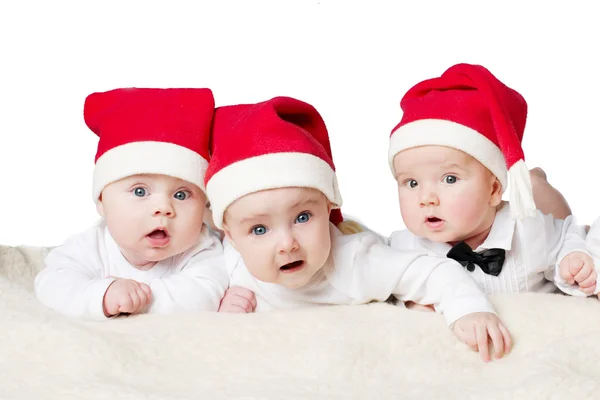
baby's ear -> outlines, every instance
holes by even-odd
[[[490,204],[493,208],[497,206],[501,203],[502,199],[502,186],[500,182],[497,177],[493,177],[494,180],[492,184],[490,200]]]
[[[226,223],[224,221],[223,226],[223,230],[222,230],[224,234],[227,239],[235,249],[235,244],[234,240],[233,240],[228,227]]]
[[[98,213],[101,217],[105,217],[104,209],[102,201],[102,197],[100,195],[100,197],[96,203],[96,209]]]

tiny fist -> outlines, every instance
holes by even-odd
[[[577,275],[582,268],[584,264],[584,262],[581,258],[574,257],[569,260],[569,273],[573,276]]]
[[[567,268],[561,268],[560,271],[560,275],[562,279],[569,284],[573,284],[574,282],[574,275],[569,272]]]

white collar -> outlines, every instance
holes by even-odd
[[[509,202],[502,201],[497,209],[496,215],[490,231],[487,237],[481,245],[475,250],[481,250],[495,248],[503,249],[508,251],[511,250],[512,240],[514,235],[515,225],[515,219],[511,215]]]

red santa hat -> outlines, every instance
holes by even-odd
[[[85,100],[84,111],[84,118],[87,125],[99,138],[93,178],[93,199],[97,201],[104,187],[113,182],[132,175],[141,174],[161,174],[179,178],[194,184],[204,190],[204,175],[208,165],[208,150],[212,120],[214,113],[214,99],[211,89],[179,88],[160,89],[150,88],[123,88],[90,94]]]
[[[529,173],[524,161],[524,153],[521,145],[527,117],[527,103],[521,95],[498,80],[489,70],[480,65],[458,64],[449,68],[439,77],[423,81],[415,85],[406,93],[401,101],[403,115],[400,123],[392,130],[389,146],[388,161],[394,174],[393,160],[398,153],[409,148],[427,145],[439,145],[458,149],[474,157],[492,172],[501,182],[503,192],[507,187],[507,175],[510,175],[510,200],[512,213],[516,218],[532,215],[536,208],[533,197]]]
[[[212,134],[211,159],[205,178],[207,193],[210,200],[215,226],[222,228],[224,211],[236,200],[248,194],[264,190],[287,187],[305,187],[320,190],[328,199],[334,208],[329,218],[335,225],[343,220],[338,208],[343,204],[338,186],[327,130],[324,122],[317,110],[309,104],[289,97],[277,97],[261,103],[226,106],[217,108],[214,119]]]

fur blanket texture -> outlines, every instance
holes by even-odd
[[[133,316],[98,322],[69,319],[47,309],[37,302],[33,290],[33,280],[48,250],[44,248],[0,246],[0,399],[114,400],[137,399],[173,400],[180,399],[520,399],[600,399],[600,301],[595,298],[574,298],[560,295],[528,294],[493,297],[497,310],[513,334],[514,349],[507,357],[486,364],[464,344],[458,342],[439,314],[412,311],[386,304],[328,307],[254,314],[222,314],[216,313]]]

